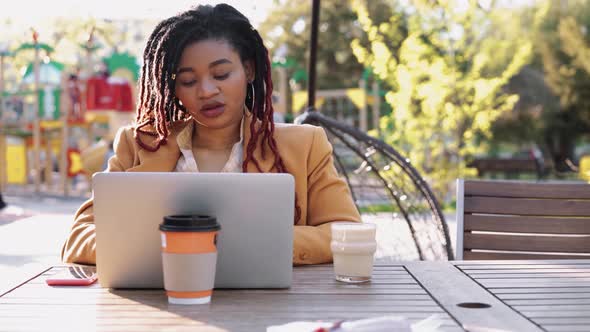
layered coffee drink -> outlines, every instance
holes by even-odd
[[[353,283],[368,282],[371,278],[373,267],[373,261],[376,248],[376,224],[341,222],[336,222],[331,225],[332,233],[331,249],[333,254],[335,278],[339,281]]]

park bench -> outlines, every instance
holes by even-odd
[[[467,164],[468,167],[476,168],[478,173],[478,177],[502,175],[506,178],[511,179],[517,178],[522,174],[534,174],[539,180],[550,172],[552,168],[552,162],[546,159],[520,158],[476,158]]]

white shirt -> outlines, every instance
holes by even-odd
[[[188,125],[179,133],[176,139],[181,152],[181,155],[178,160],[174,172],[199,172],[195,157],[192,150],[192,144],[193,130],[197,130],[194,126],[194,121],[190,121]],[[220,172],[242,173],[243,139],[243,126],[244,118],[242,118],[240,126],[240,140],[233,145],[230,155],[226,163]]]

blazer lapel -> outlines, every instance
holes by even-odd
[[[142,149],[139,150],[138,155],[140,164],[127,170],[130,172],[173,172],[180,156],[180,150],[176,138],[182,129],[186,126],[187,122],[182,122],[171,126],[169,135],[165,144],[160,146],[159,150],[152,152]],[[149,142],[149,136],[144,135],[142,138],[144,138],[146,142]]]
[[[172,126],[166,144],[161,146],[157,151],[151,152],[141,149],[138,153],[140,164],[128,169],[129,172],[170,172],[174,170],[181,153],[175,138],[186,125],[186,121]],[[277,172],[273,168],[274,158],[269,146],[265,144],[265,159],[262,158],[261,147],[262,137],[258,137],[255,149],[254,148],[253,155],[261,169],[262,173]],[[244,116],[243,127],[244,142],[243,143],[243,156],[242,163],[247,155],[247,148],[251,138],[251,126],[254,121],[255,130],[260,129],[261,123],[253,114],[247,111]],[[247,168],[247,172],[252,173],[261,173],[253,162],[249,162]],[[146,142],[150,142],[150,137],[145,135],[142,137]]]

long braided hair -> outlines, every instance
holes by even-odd
[[[204,40],[223,40],[228,42],[240,56],[242,63],[252,60],[255,70],[255,77],[252,83],[253,88],[247,89],[245,102],[254,117],[259,120],[261,126],[256,126],[256,121],[251,121],[250,128],[251,138],[246,148],[246,154],[242,166],[243,172],[247,172],[247,167],[251,162],[259,172],[263,171],[254,155],[259,140],[262,159],[266,159],[266,149],[269,147],[274,158],[273,167],[278,173],[288,173],[279,152],[273,135],[275,126],[273,119],[271,67],[269,55],[261,37],[246,17],[230,5],[221,4],[214,6],[202,5],[167,19],[158,24],[148,39],[143,56],[143,63],[139,85],[139,99],[136,112],[135,141],[144,149],[152,152],[158,150],[166,141],[169,134],[169,126],[173,121],[186,119],[190,116],[175,96],[175,83],[173,78],[177,70],[181,55],[186,46]],[[140,133],[156,138],[153,143],[147,144],[141,140]],[[295,203],[295,223],[300,219],[301,213],[296,196]],[[149,131],[143,128],[150,126]]]

